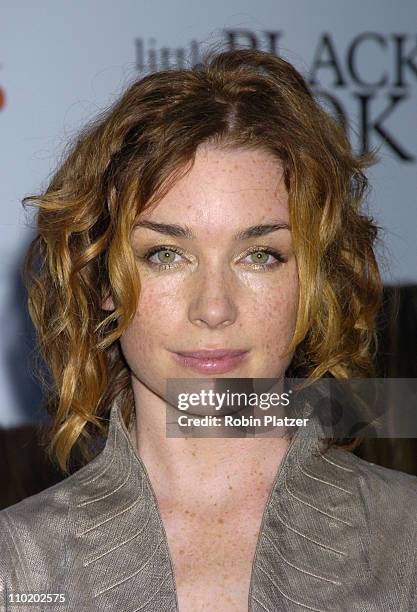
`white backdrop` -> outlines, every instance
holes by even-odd
[[[168,57],[172,63],[181,63],[183,57],[198,60],[198,49],[220,42],[272,50],[289,60],[301,71],[329,109],[343,113],[348,123],[353,144],[357,150],[367,146],[380,146],[381,162],[368,173],[373,189],[369,202],[372,214],[383,229],[384,251],[379,251],[384,280],[387,284],[417,282],[416,230],[417,226],[417,3],[413,0],[351,0],[347,3],[340,0],[211,0],[205,4],[188,0],[120,0],[112,2],[108,0],[6,0],[2,6],[0,45],[0,164],[1,172],[0,235],[0,425],[11,425],[38,418],[39,389],[29,374],[29,353],[31,349],[31,327],[25,314],[24,295],[18,273],[23,254],[31,237],[30,221],[19,202],[27,194],[37,192],[46,185],[66,142],[86,120],[110,104],[131,81],[141,76],[145,65],[160,69]]]

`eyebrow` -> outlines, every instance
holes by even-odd
[[[170,236],[191,239],[196,238],[191,229],[187,226],[182,226],[175,224],[166,224],[143,220],[135,225],[134,230],[138,227],[143,227],[162,234]],[[290,226],[284,222],[273,222],[273,223],[253,225],[243,230],[238,231],[233,237],[234,240],[243,240],[255,237],[264,236],[270,233],[283,229],[290,230]]]

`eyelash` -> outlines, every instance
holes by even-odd
[[[161,246],[157,246],[148,250],[142,258],[148,264],[152,267],[162,270],[177,268],[180,262],[176,262],[172,264],[160,264],[150,261],[151,256],[161,251],[171,251],[183,256],[184,256],[184,252],[177,247]],[[266,253],[275,257],[277,261],[276,261],[271,264],[247,264],[256,269],[262,271],[266,271],[274,268],[287,261],[282,254],[274,249],[262,247],[254,247],[246,253],[245,257],[249,256],[250,254],[259,252]]]

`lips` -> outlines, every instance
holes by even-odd
[[[174,353],[174,357],[178,363],[184,367],[189,368],[200,373],[204,373],[221,374],[229,371],[241,364],[246,357],[248,352],[243,350],[214,349],[216,350],[203,350],[178,352]]]
[[[176,353],[188,357],[198,359],[220,359],[237,356],[247,352],[244,350],[212,349],[204,349],[206,350],[190,351],[181,351]]]

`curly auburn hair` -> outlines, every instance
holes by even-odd
[[[47,364],[45,407],[54,420],[48,436],[49,454],[66,473],[73,448],[78,448],[83,461],[91,459],[94,435],[105,435],[110,404],[119,395],[123,417],[127,423],[135,410],[129,370],[118,341],[135,315],[141,285],[130,243],[130,233],[139,213],[166,194],[174,182],[191,168],[199,144],[262,149],[275,155],[283,165],[285,184],[289,194],[290,221],[300,283],[300,300],[296,327],[289,351],[295,350],[290,372],[307,378],[372,376],[376,343],[375,320],[381,302],[382,284],[374,253],[377,227],[361,208],[368,185],[363,170],[375,160],[373,154],[355,155],[343,128],[320,107],[295,67],[278,56],[257,50],[242,49],[207,54],[202,64],[182,70],[166,70],[149,74],[133,83],[112,107],[81,132],[43,194],[24,198],[23,204],[37,207],[37,233],[26,256],[22,275],[28,292],[28,308],[37,333],[39,357]],[[116,307],[110,314],[101,306],[110,294]]]

